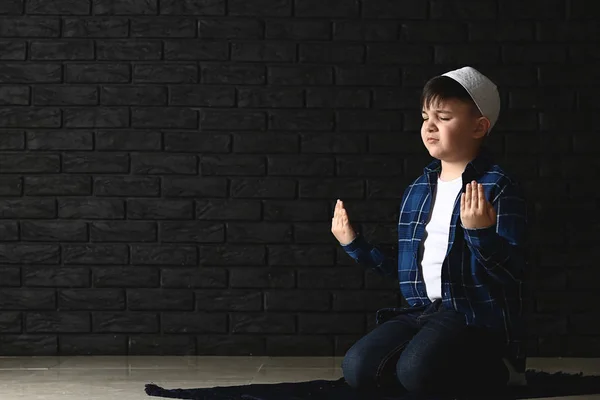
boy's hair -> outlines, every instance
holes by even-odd
[[[437,76],[432,78],[424,85],[420,100],[421,109],[430,108],[432,103],[455,98],[468,104],[471,106],[471,110],[474,116],[483,116],[470,95],[464,87],[455,80],[446,76]]]

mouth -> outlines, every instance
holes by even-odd
[[[428,138],[425,140],[429,143],[431,143],[439,141],[439,139],[432,138]]]

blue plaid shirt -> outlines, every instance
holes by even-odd
[[[442,289],[442,305],[448,309],[454,309],[465,314],[467,324],[489,328],[504,335],[506,342],[506,356],[510,359],[525,359],[525,330],[523,318],[523,274],[526,264],[525,240],[526,236],[527,207],[520,186],[499,167],[492,162],[487,151],[483,151],[467,165],[462,175],[463,186],[455,201],[450,227],[447,253],[441,269]],[[433,205],[432,201],[441,167],[441,161],[435,160],[424,169],[424,173],[408,186],[403,195],[398,224],[398,259],[386,256],[359,234],[354,241],[342,247],[356,262],[370,267],[387,276],[399,278],[400,291],[410,307],[426,306],[432,302],[427,295],[420,264],[425,227]],[[497,213],[496,225],[481,229],[468,229],[463,227],[460,220],[460,194],[473,179],[482,184],[487,200],[491,202]]]

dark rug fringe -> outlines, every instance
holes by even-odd
[[[168,398],[202,400],[411,400],[417,398],[410,394],[386,394],[382,392],[358,392],[349,387],[343,378],[334,381],[320,380],[301,382],[290,382],[271,384],[254,384],[222,387],[183,389],[165,389],[153,384],[145,384],[145,392],[150,396]],[[600,376],[585,376],[581,373],[571,374],[562,372],[550,373],[532,370],[528,370],[526,374],[528,385],[524,387],[508,387],[504,393],[490,393],[467,396],[431,396],[419,398],[423,400],[474,399],[488,399],[507,400],[561,396],[570,396],[590,394],[600,394]]]

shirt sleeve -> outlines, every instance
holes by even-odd
[[[479,262],[486,270],[489,275],[501,283],[511,283],[520,281],[525,263],[525,248],[527,220],[527,205],[520,186],[510,183],[500,192],[492,203],[496,211],[496,224],[489,227],[477,229],[468,229],[461,225],[468,246]]]

